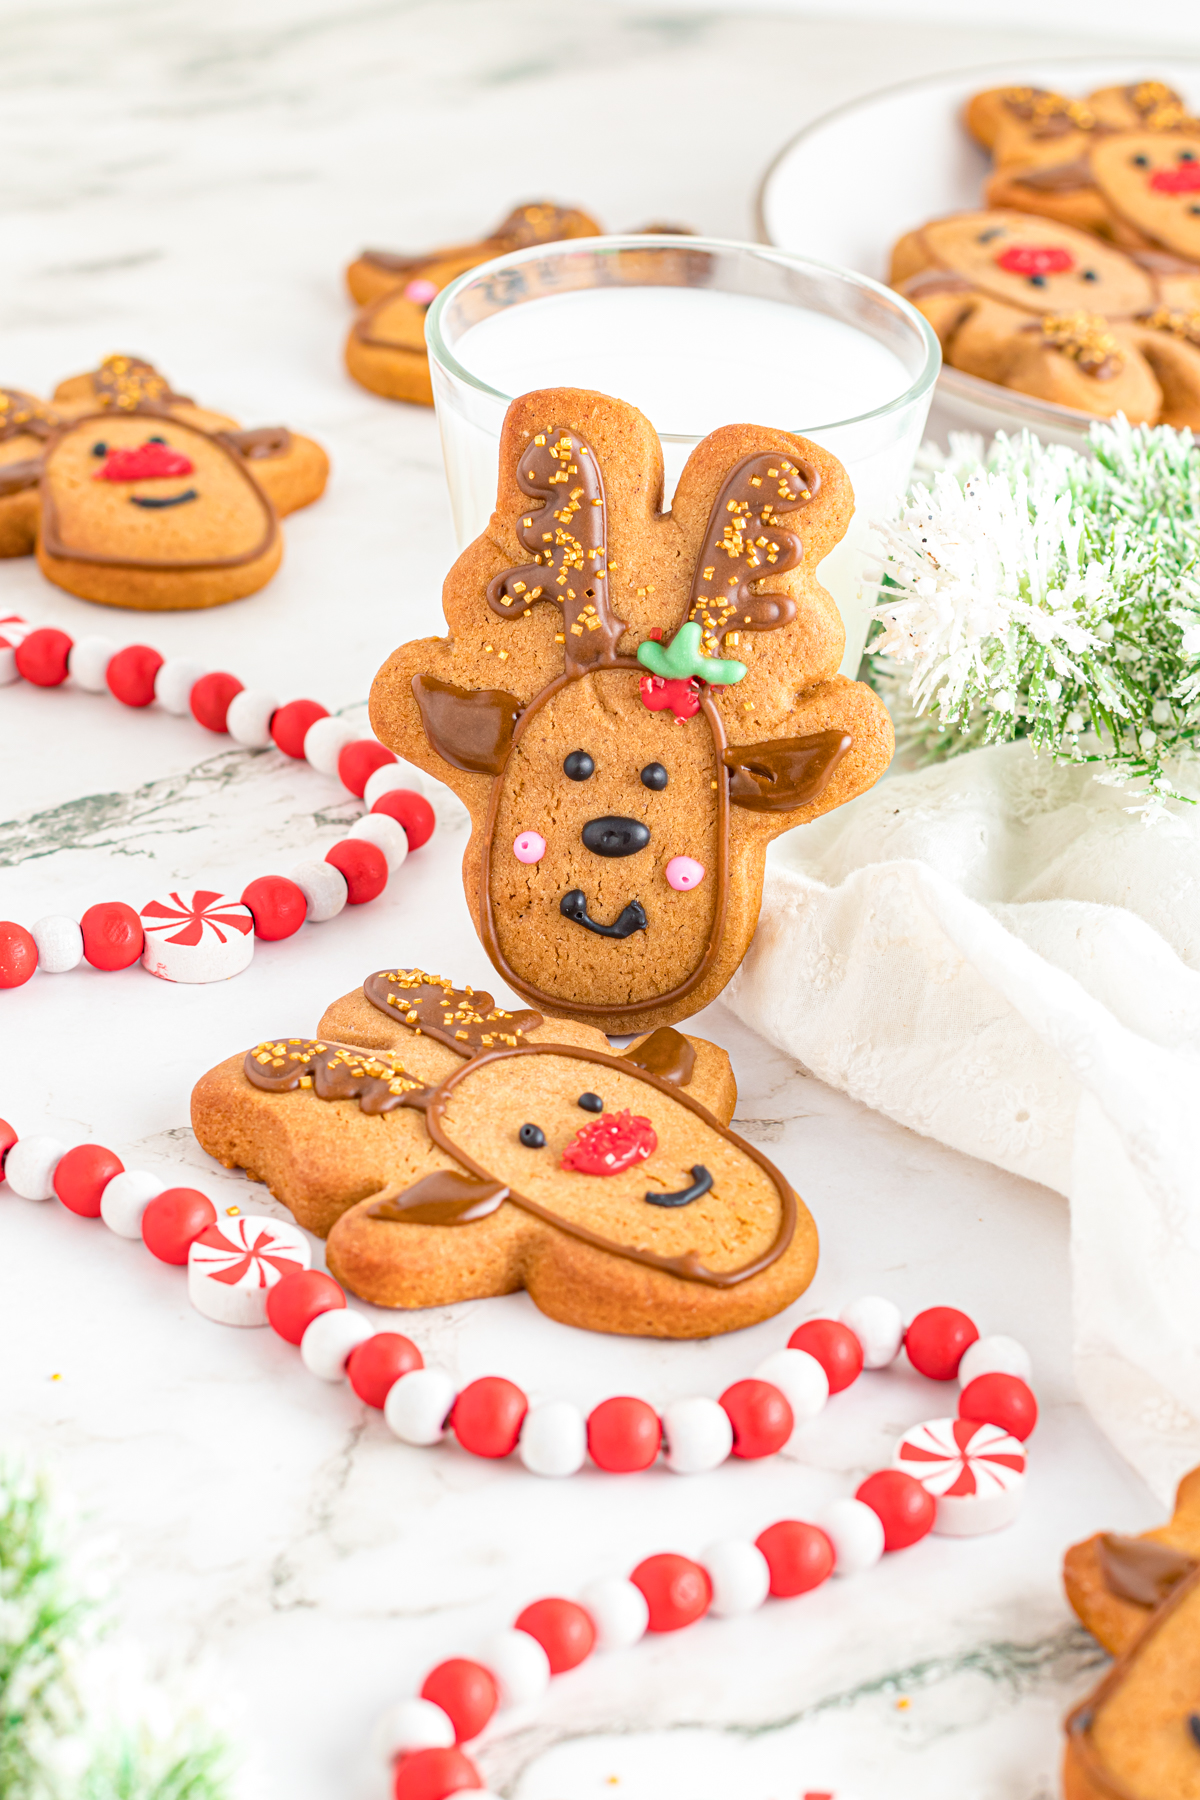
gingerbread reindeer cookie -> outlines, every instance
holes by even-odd
[[[1200,272],[1183,265],[1151,268],[1077,230],[1014,211],[951,214],[902,237],[894,248],[890,282],[928,317],[952,366],[1001,385],[1098,416],[1124,415],[1133,422],[1200,426]]]
[[[351,294],[363,309],[352,326],[345,348],[346,369],[360,385],[388,398],[432,405],[433,396],[425,345],[425,315],[434,297],[460,275],[496,257],[531,245],[601,235],[602,227],[586,213],[542,201],[516,207],[491,234],[477,241],[416,255],[366,250],[347,268],[346,277]]]
[[[743,957],[756,924],[768,841],[868,788],[886,767],[893,746],[889,718],[873,692],[836,674],[844,642],[840,617],[813,570],[846,531],[854,501],[837,459],[804,439],[759,426],[728,426],[708,436],[687,461],[670,514],[661,513],[662,453],[652,425],[631,405],[586,391],[559,389],[522,396],[509,409],[501,442],[498,505],[487,532],[464,552],[446,579],[443,600],[450,636],[403,645],[375,677],[371,718],[380,740],[452,786],[470,809],[473,829],[463,869],[475,926],[497,970],[530,1004],[620,1033],[675,1022],[719,994]]]
[[[661,1027],[616,1056],[592,1026],[495,1007],[490,996],[411,970],[381,970],[327,1011],[318,1037],[269,1040],[211,1070],[195,1088],[192,1112],[197,1139],[209,1153],[266,1181],[302,1224],[328,1235],[328,1265],[350,1290],[381,1306],[418,1307],[527,1289],[541,1311],[569,1323],[613,1333],[683,1338],[716,1335],[773,1315],[804,1291],[816,1267],[816,1227],[782,1174],[728,1128],[735,1092],[725,1053],[703,1040]]]
[[[210,413],[176,392],[151,365],[136,358],[114,355],[96,370],[61,383],[50,407],[38,409],[7,443],[10,459],[0,463],[0,508],[8,504],[8,530],[0,509],[0,546],[10,555],[35,553],[48,579],[82,598],[135,610],[174,610],[218,605],[259,590],[277,569],[283,552],[278,518],[320,496],[329,467],[321,446],[280,426],[244,431],[225,415]],[[26,418],[25,397],[18,396],[9,418]]]

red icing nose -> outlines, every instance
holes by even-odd
[[[1011,245],[996,255],[995,261],[1000,268],[1007,272],[1023,276],[1065,273],[1075,268],[1075,260],[1071,253],[1060,247],[1033,245]]]
[[[657,1136],[649,1120],[626,1109],[616,1114],[605,1114],[580,1130],[564,1151],[561,1162],[562,1169],[603,1176],[614,1175],[649,1157],[657,1147]]]
[[[1151,176],[1149,185],[1154,191],[1173,195],[1200,192],[1200,161],[1179,163],[1175,168],[1159,169]]]
[[[164,443],[147,441],[133,448],[112,448],[107,451],[103,467],[95,473],[94,479],[121,482],[155,478],[187,476],[194,472],[194,465],[188,457]]]

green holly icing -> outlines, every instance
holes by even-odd
[[[702,627],[699,621],[689,621],[680,626],[668,646],[653,640],[642,641],[637,652],[637,660],[654,675],[666,679],[680,679],[697,678],[714,685],[731,685],[741,680],[747,672],[746,665],[733,659],[726,659],[705,655],[700,648]]]

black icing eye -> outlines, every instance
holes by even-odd
[[[1134,166],[1143,167],[1149,166],[1149,158],[1143,154],[1138,154],[1131,159]]]
[[[1005,234],[1004,228],[992,228],[978,235],[976,242],[985,244]]]
[[[563,763],[563,770],[567,777],[573,781],[584,781],[590,778],[594,772],[595,764],[591,756],[585,750],[575,750],[567,755]]]
[[[1047,284],[1047,280],[1045,276],[1040,274],[1034,274],[1028,278],[1029,284],[1043,289]]]
[[[1183,163],[1191,163],[1197,160],[1195,152],[1190,150],[1183,150],[1179,152],[1178,160]]]
[[[587,1091],[580,1095],[577,1102],[578,1106],[584,1110],[594,1113],[602,1113],[604,1104],[602,1098],[594,1092]]]
[[[166,444],[167,440],[160,435],[151,435],[146,441],[153,443]]]
[[[107,453],[107,444],[103,441],[98,441],[91,447],[91,453],[93,457],[104,457]]]
[[[521,1126],[519,1133],[519,1140],[522,1145],[528,1148],[537,1149],[543,1148],[546,1142],[545,1135],[541,1128],[532,1123],[526,1123]]]
[[[1192,204],[1188,209],[1189,213],[1200,215],[1200,204]]]
[[[662,791],[668,784],[668,772],[660,763],[652,762],[643,767],[640,773],[640,780],[646,788],[655,791]]]
[[[1081,272],[1081,279],[1088,282],[1094,282],[1098,280],[1099,276],[1095,270],[1087,269]]]

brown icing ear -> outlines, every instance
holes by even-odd
[[[224,429],[214,434],[233,451],[247,460],[258,460],[285,455],[291,450],[292,435],[288,428],[281,426],[268,426],[245,430]]]
[[[752,811],[775,812],[792,810],[810,804],[824,791],[837,765],[852,746],[850,734],[833,729],[806,736],[763,741],[757,744],[734,746],[724,750],[723,761],[730,770],[729,796],[731,803]]]
[[[0,499],[6,498],[37,485],[43,470],[43,457],[37,457],[0,465]]]
[[[500,775],[509,753],[515,723],[522,709],[520,701],[511,693],[495,689],[466,690],[433,677],[417,674],[411,684],[427,740],[436,753],[448,764],[465,772]]]
[[[695,1066],[695,1050],[685,1035],[668,1026],[658,1028],[639,1045],[622,1053],[622,1059],[647,1072],[682,1086],[689,1085]]]
[[[508,1196],[509,1189],[499,1182],[482,1180],[472,1176],[448,1170],[438,1170],[423,1178],[398,1194],[376,1202],[368,1208],[369,1216],[387,1221],[436,1226],[469,1224],[496,1211]]]
[[[562,608],[565,669],[571,676],[613,661],[625,624],[612,613],[608,602],[607,519],[602,473],[590,447],[577,433],[559,427],[536,434],[518,457],[516,473],[520,489],[541,502],[520,517],[516,532],[522,544],[534,553],[532,563],[505,571],[490,582],[486,598],[491,611],[507,621],[522,616],[538,601],[551,601]]]

